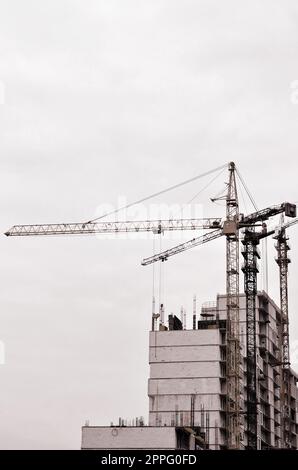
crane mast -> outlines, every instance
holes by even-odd
[[[224,224],[223,232],[226,236],[226,287],[227,309],[226,336],[226,376],[227,380],[226,399],[226,426],[227,434],[226,439],[228,449],[240,449],[240,353],[239,330],[239,232],[238,228],[239,216],[239,209],[235,173],[235,167],[234,163],[230,163],[229,168],[230,173],[229,178],[228,191],[226,203],[226,220]]]
[[[144,266],[151,264],[158,261],[166,261],[168,258],[181,252],[183,252],[196,246],[199,246],[213,240],[222,237],[222,232],[221,228],[216,230],[213,230],[193,239],[157,254],[144,259],[143,259],[141,264]]]
[[[256,233],[254,229],[246,229],[243,241],[244,249],[242,253],[244,258],[244,264],[242,269],[244,274],[244,287],[246,298],[246,374],[247,396],[247,450],[257,450],[257,431],[258,419],[257,396],[257,358],[256,335],[256,305],[257,287],[258,261],[260,254],[258,247],[260,238],[260,234]]]
[[[291,448],[291,412],[290,401],[291,397],[290,388],[290,362],[289,339],[289,326],[288,303],[288,267],[290,260],[288,253],[290,249],[285,229],[281,229],[279,233],[276,237],[277,241],[276,245],[277,255],[276,261],[279,267],[280,287],[281,328],[281,382],[280,399],[281,397],[281,444],[282,448]]]

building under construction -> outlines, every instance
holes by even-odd
[[[200,317],[195,323],[195,329],[189,330],[183,329],[183,322],[175,316],[171,315],[167,326],[163,325],[149,334],[149,351],[150,375],[148,387],[149,405],[149,426],[132,427],[121,421],[120,426],[102,427],[84,426],[82,432],[82,448],[112,448],[145,448],[168,449],[172,448],[221,450],[226,448],[227,439],[226,420],[226,326],[227,316],[225,295],[218,295],[216,302],[211,302],[202,306]],[[281,357],[282,345],[282,326],[283,322],[281,310],[265,292],[258,292],[256,305],[257,369],[257,449],[283,448],[283,431],[288,437],[287,448],[297,449],[298,417],[297,407],[298,401],[297,374],[290,369],[288,390],[290,407],[288,411],[287,429],[283,430],[282,423],[283,413],[281,395],[283,386]],[[247,407],[246,340],[246,298],[243,293],[240,297],[240,348],[241,352],[240,371],[240,412],[241,420],[240,449],[247,449]]]
[[[282,449],[297,449],[297,377],[290,365],[288,285],[289,246],[288,239],[288,229],[298,222],[296,215],[296,205],[286,202],[259,210],[235,164],[231,162],[220,167],[171,187],[136,202],[140,203],[216,172],[228,170],[228,179],[223,192],[211,201],[220,200],[225,201],[226,213],[224,218],[184,219],[108,222],[96,219],[82,223],[64,224],[18,225],[6,232],[7,236],[32,236],[143,232],[157,234],[177,230],[191,231],[204,230],[203,234],[143,260],[142,265],[146,266],[156,262],[164,262],[170,257],[224,236],[226,242],[226,293],[218,297],[215,304],[203,306],[198,320],[194,309],[193,330],[186,330],[184,319],[173,315],[165,323],[163,303],[159,305],[158,313],[153,307],[150,337],[149,426],[126,427],[120,422],[120,427],[83,427],[82,448],[144,448],[144,441],[149,448],[154,448],[158,440],[159,448],[240,449],[252,450],[273,448]],[[261,256],[259,249],[260,242],[271,236],[276,240],[277,262],[279,271],[280,297],[279,305],[258,289],[259,260]],[[254,212],[247,214],[240,213],[237,183],[242,185],[254,207]],[[240,294],[239,289],[241,269],[244,277],[244,294]],[[240,246],[244,264],[240,270]],[[278,214],[281,218],[278,224],[273,220]]]
[[[181,330],[182,324],[176,323],[178,330],[150,332],[150,364],[149,397],[150,404],[149,425],[171,426],[175,425],[206,428],[203,410],[208,418],[208,443],[210,449],[225,449],[227,440],[226,423],[226,389],[227,385],[226,368],[226,296],[218,296],[215,304],[203,305],[196,330]],[[257,296],[256,318],[257,330],[257,449],[282,448],[281,417],[282,411],[281,404],[282,372],[281,367],[282,333],[281,328],[282,322],[281,311],[265,292],[259,292]],[[245,295],[240,295],[240,348],[241,352],[240,369],[240,408],[241,424],[240,448],[247,448],[247,418],[246,393],[247,389],[246,358],[246,302]],[[290,436],[289,447],[297,450],[297,410],[298,390],[296,386],[297,375],[290,369],[289,379],[290,383],[289,392],[289,430]]]

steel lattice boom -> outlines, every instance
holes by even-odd
[[[145,266],[153,263],[159,261],[166,261],[169,257],[174,255],[185,251],[192,248],[206,243],[222,236],[222,229],[218,230],[214,230],[203,235],[181,244],[170,249],[164,251],[155,255],[144,259],[141,264]]]
[[[283,203],[275,206],[271,206],[262,210],[253,213],[247,216],[243,217],[240,221],[240,226],[245,226],[245,224],[248,224],[267,221],[269,218],[282,213],[289,217],[296,217],[296,208],[295,204],[292,204],[288,202]]]
[[[159,220],[106,222],[88,223],[72,223],[50,224],[28,225],[15,225],[4,234],[10,236],[38,236],[61,235],[78,235],[102,233],[117,233],[140,232],[146,232],[161,233],[165,231],[188,231],[206,229],[213,229],[221,226],[222,222],[220,218],[206,218],[202,219],[181,219]]]

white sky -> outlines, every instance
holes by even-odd
[[[14,224],[80,221],[90,220],[103,203],[116,204],[119,196],[134,200],[232,160],[236,162],[260,208],[285,201],[298,201],[297,174],[297,140],[298,106],[293,99],[291,85],[298,77],[298,6],[296,1],[186,0],[62,0],[42,1],[0,0],[0,225],[2,233]],[[152,254],[152,240],[101,240],[93,237],[8,239],[2,235],[0,242],[0,338],[6,346],[6,364],[0,366],[0,448],[80,448],[80,428],[88,418],[91,424],[108,424],[119,417],[147,416],[148,336],[151,309],[152,269],[139,266],[141,259]],[[197,293],[199,303],[214,299],[225,287],[225,240],[220,240],[198,251],[190,251],[167,262],[164,275],[166,312],[178,313],[182,304],[191,312],[193,293]],[[291,338],[298,349],[297,297],[298,256],[297,227],[291,231],[293,261],[290,278]],[[153,202],[158,203],[185,203],[208,182],[208,178]],[[207,199],[222,189],[224,180],[222,176],[199,199],[205,216],[223,215],[223,207],[212,205]],[[270,292],[278,302],[278,278],[270,240]],[[174,241],[163,241],[163,247],[172,246]]]

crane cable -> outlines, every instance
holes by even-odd
[[[226,166],[223,167],[225,168],[219,168],[222,170],[217,174],[197,193],[185,204],[187,205],[191,204],[194,200],[206,190],[217,178],[219,178],[225,170],[226,168]],[[185,207],[183,207],[180,210],[181,218],[183,215]],[[174,218],[178,217],[178,210],[177,213],[170,215]]]
[[[161,315],[162,308],[165,309],[165,298],[164,300],[165,294],[165,264],[160,259],[159,266],[159,311]],[[227,165],[224,165],[224,167],[219,167],[221,168],[213,171],[219,171],[206,185],[187,202],[187,204],[190,204],[201,194],[218,178],[219,178],[226,169]],[[160,234],[160,243],[159,252],[162,253],[162,234]],[[183,215],[184,207],[180,210],[181,218]],[[160,315],[160,321],[163,318]],[[162,321],[166,321],[164,317]],[[173,213],[172,215],[173,219],[174,217]],[[153,262],[153,267],[155,264]],[[153,274],[154,277],[154,271]]]
[[[255,201],[244,180],[241,175],[237,167],[236,168],[236,172],[239,178],[239,179],[243,186],[254,208],[257,212],[259,210]]]
[[[121,211],[129,208],[135,205],[140,204],[158,196],[164,194],[173,190],[202,178],[220,170],[227,168],[228,163],[209,171],[196,176],[182,182],[169,187],[163,190],[159,191],[141,199],[134,202],[128,204],[117,209],[104,214],[85,223],[87,224],[92,223],[96,221],[106,217],[117,213]]]
[[[223,169],[222,167],[222,171],[221,171],[206,184],[198,193],[189,200],[188,204],[190,204],[192,202],[204,191],[218,178],[222,175],[222,174],[226,168],[226,165]]]
[[[165,300],[164,298],[166,294],[165,293],[165,263],[164,263],[160,260],[159,264],[160,266],[159,277],[160,275],[159,282],[159,307],[161,311],[161,304],[163,304],[163,310],[165,307]],[[216,174],[204,187],[189,200],[187,204],[191,204],[194,200],[210,186],[216,179],[220,177],[225,170],[227,166],[228,165],[223,165],[225,166],[218,169],[219,173]],[[160,234],[160,254],[162,251],[162,234]],[[181,211],[181,216],[183,216],[183,207]],[[153,263],[154,267],[155,263]]]

